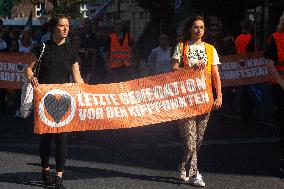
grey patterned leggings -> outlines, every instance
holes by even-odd
[[[179,124],[179,130],[180,136],[183,142],[184,148],[184,153],[182,161],[179,167],[179,171],[186,171],[189,176],[190,177],[196,175],[198,171],[197,166],[197,153],[202,141],[207,125],[209,118],[210,113],[205,113],[207,114],[204,114],[186,119],[181,120]]]

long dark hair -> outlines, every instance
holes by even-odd
[[[69,21],[69,16],[68,16],[64,14],[57,14],[51,18],[49,22],[49,31],[53,34],[55,29],[58,24],[60,19],[68,19]]]
[[[284,32],[284,15],[283,13],[279,20],[279,25],[278,23],[277,30],[275,31],[280,32]]]
[[[183,25],[181,36],[181,41],[185,42],[186,41],[191,39],[191,34],[189,30],[189,28],[191,28],[192,27],[194,22],[199,20],[203,20],[201,21],[205,22],[204,18],[202,16],[198,15],[194,15],[186,19]]]

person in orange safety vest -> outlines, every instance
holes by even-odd
[[[111,42],[110,52],[109,57],[108,67],[111,69],[123,67],[128,67],[132,65],[131,61],[132,57],[132,50],[131,43],[132,43],[128,33],[123,31],[123,24],[121,20],[116,20],[115,23],[114,28],[114,32],[110,34]]]
[[[268,69],[273,79],[271,86],[271,90],[274,103],[274,114],[280,128],[280,178],[284,179],[284,121],[283,117],[284,113],[284,15],[282,15],[276,31],[277,32],[273,33],[269,44],[264,54],[264,56],[267,60]]]
[[[235,42],[235,50],[236,54],[241,55],[245,55],[246,53],[255,51],[255,46],[254,39],[251,33],[253,24],[251,20],[246,19],[241,22],[242,31],[241,34],[236,37]],[[248,123],[256,121],[255,120],[254,116],[255,102],[255,96],[252,91],[252,87],[255,87],[252,85],[248,85],[240,87],[242,92],[241,94],[241,98],[240,111],[242,119],[248,122]]]
[[[235,44],[235,48],[236,54],[244,55],[245,54],[248,52],[251,52],[255,50],[254,44],[254,40],[251,34],[250,24],[249,22],[251,21],[245,21],[242,25],[242,33],[236,37]]]

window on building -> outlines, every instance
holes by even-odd
[[[40,17],[41,15],[42,4],[41,3],[37,3],[39,4],[35,5],[35,17]]]
[[[88,17],[87,13],[88,9],[86,4],[81,4],[80,7],[80,13],[84,16],[82,17],[87,18]]]

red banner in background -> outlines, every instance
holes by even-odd
[[[32,54],[12,53],[0,53],[0,88],[17,89],[21,88],[22,84],[26,79],[26,77],[24,71],[29,63],[35,60]]]
[[[220,64],[219,69],[222,85],[222,87],[237,86],[252,84],[257,83],[267,82],[271,81],[271,78],[267,68],[267,62],[265,58],[263,56],[263,52],[259,52],[255,53],[249,53],[245,55],[232,55],[220,57],[221,66]]]
[[[220,74],[222,85],[222,87],[235,86],[239,86],[244,85],[271,81],[271,78],[268,72],[266,65],[266,59],[262,56],[263,52],[258,52],[256,53],[249,53],[245,56],[239,55],[232,55],[220,57],[221,64],[219,67]],[[26,79],[24,72],[24,70],[30,62],[35,61],[34,57],[30,54],[14,53],[0,53],[0,88],[17,89],[21,88],[22,82],[24,82]]]
[[[201,73],[195,73],[188,70],[183,70],[124,82],[118,83],[94,85],[81,84],[41,85],[35,90],[35,125],[34,132],[40,134],[78,131],[129,128],[180,119],[202,114],[211,111],[213,99],[212,96],[211,79]]]

